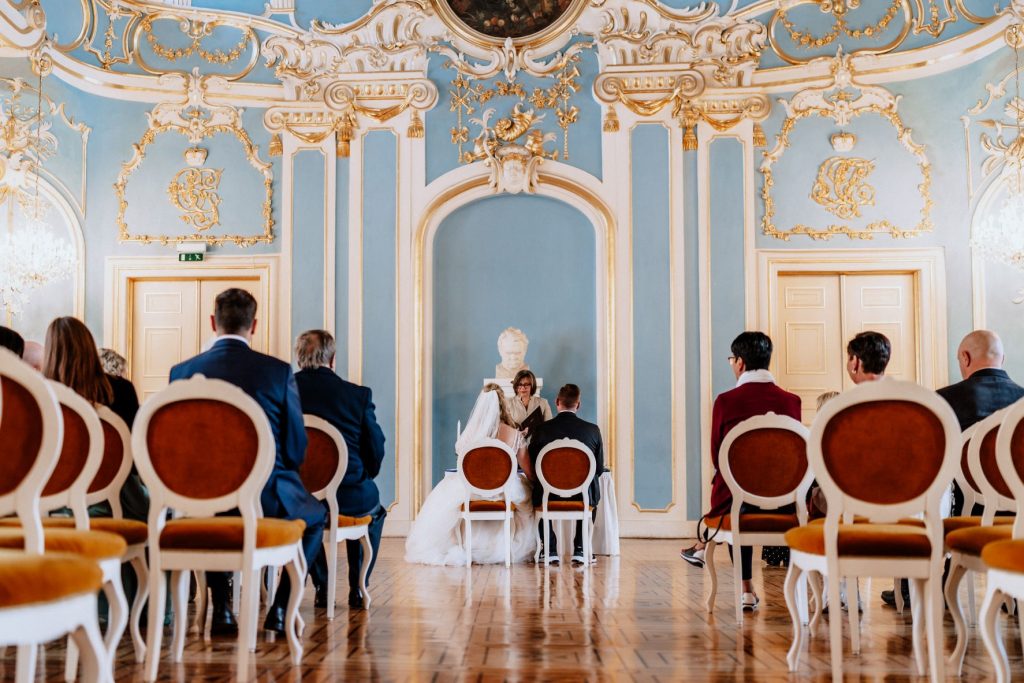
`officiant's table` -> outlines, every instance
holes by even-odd
[[[597,555],[612,555],[616,556],[620,554],[619,530],[617,510],[617,502],[613,477],[609,470],[605,470],[599,477],[599,483],[601,499],[597,507],[597,517],[594,524],[593,535],[593,552]],[[573,546],[566,542],[574,532],[563,520],[554,524],[560,548],[564,554]],[[458,476],[455,469],[447,470],[445,476]]]

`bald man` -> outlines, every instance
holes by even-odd
[[[995,333],[987,330],[975,330],[964,337],[958,348],[957,359],[963,381],[938,390],[939,395],[943,397],[954,410],[962,430],[966,429],[994,412],[1015,402],[1024,396],[1024,388],[1013,382],[1002,368],[1005,356],[1001,340]]]
[[[23,354],[23,360],[32,367],[38,371],[42,371],[44,356],[44,348],[42,344],[34,341],[26,341]]]

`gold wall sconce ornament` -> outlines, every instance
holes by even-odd
[[[805,235],[816,240],[826,240],[838,235],[845,235],[852,239],[870,240],[879,232],[895,238],[910,238],[935,229],[930,215],[934,204],[931,194],[931,166],[923,146],[913,142],[911,129],[905,126],[897,111],[898,97],[881,87],[855,82],[850,56],[841,52],[831,61],[832,83],[826,87],[805,89],[799,92],[789,101],[779,100],[787,114],[773,148],[765,153],[760,169],[763,176],[761,196],[764,203],[762,226],[763,234],[787,241],[794,235]],[[866,115],[879,116],[891,126],[900,145],[916,159],[921,176],[916,188],[921,199],[920,218],[916,225],[904,229],[885,219],[874,220],[859,228],[846,224],[833,224],[823,228],[817,228],[801,223],[782,230],[775,223],[775,202],[772,192],[775,185],[774,166],[790,146],[793,129],[800,120],[815,116],[831,120],[839,127],[847,127],[853,119]],[[845,157],[832,157],[819,167],[818,180],[812,190],[812,199],[840,218],[846,219],[859,217],[861,207],[869,205],[868,196],[874,201],[873,189],[865,181],[873,166],[866,159],[844,164]]]
[[[195,69],[188,79],[185,102],[166,102],[158,104],[147,114],[148,127],[139,141],[132,146],[133,156],[123,164],[114,185],[118,208],[115,220],[121,242],[173,244],[189,241],[201,241],[215,246],[228,242],[244,247],[273,241],[273,166],[259,157],[259,150],[242,124],[241,111],[226,105],[212,105],[204,100],[206,76],[200,76]],[[175,235],[132,232],[127,221],[129,181],[145,160],[148,148],[160,136],[167,134],[182,135],[191,145],[184,154],[189,167],[179,172],[167,189],[171,203],[181,212],[181,220],[196,232],[189,234]],[[208,231],[219,223],[221,198],[217,191],[221,174],[220,170],[197,168],[205,162],[205,149],[197,145],[219,134],[231,135],[239,143],[249,165],[262,176],[263,198],[261,208],[262,232],[250,235],[213,233]]]

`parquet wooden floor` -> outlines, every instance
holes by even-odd
[[[827,627],[808,643],[799,674],[788,674],[785,655],[790,643],[790,621],[782,599],[783,569],[769,568],[754,572],[762,607],[738,628],[732,607],[732,585],[728,574],[722,577],[717,612],[709,616],[704,609],[705,582],[703,572],[678,559],[679,541],[623,540],[621,558],[601,558],[589,574],[577,567],[475,566],[472,570],[408,565],[402,560],[403,540],[385,538],[373,578],[373,609],[351,613],[342,605],[333,623],[306,598],[302,611],[306,623],[304,660],[300,667],[290,667],[285,642],[261,633],[254,676],[261,681],[571,681],[829,681]],[[903,617],[882,605],[877,592],[892,585],[888,579],[863,580],[862,655],[845,654],[847,680],[924,680],[913,675],[909,609]],[[166,656],[169,636],[165,636],[161,681],[234,681],[235,640],[198,638],[193,632],[188,639],[183,664],[170,664]],[[993,674],[982,644],[973,629],[962,681],[989,680]],[[62,680],[64,646],[52,643],[41,657],[39,680]],[[141,667],[134,663],[130,641],[122,640],[115,671],[116,681],[141,681]],[[1021,648],[1017,628],[1003,624],[1013,671],[1021,671]],[[0,659],[0,679],[11,680],[15,671],[12,647]],[[947,653],[952,647],[952,622],[946,617]],[[728,567],[728,559],[721,548],[719,567]]]

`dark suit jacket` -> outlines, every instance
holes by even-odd
[[[139,408],[139,401],[133,384],[125,378],[107,374],[106,376],[111,386],[113,394],[112,400],[108,407],[123,420],[131,430],[134,420]]]
[[[969,378],[957,383],[937,390],[938,394],[944,398],[954,410],[962,431],[995,412],[1014,403],[1024,396],[1024,388],[1013,382],[1003,369],[983,369],[975,372]]]
[[[290,366],[279,359],[254,351],[243,341],[232,339],[224,339],[216,342],[211,349],[173,367],[170,373],[171,381],[189,378],[199,373],[208,378],[224,380],[241,388],[261,406],[268,418],[276,443],[276,457],[272,472],[261,494],[261,502],[264,516],[290,519],[304,519],[308,525],[322,524],[325,515],[323,506],[306,491],[299,476],[298,471],[304,459],[307,442],[296,384]]]
[[[376,420],[371,389],[344,380],[328,367],[300,370],[295,376],[303,413],[321,417],[340,431],[348,448],[348,466],[338,493],[339,512],[346,515],[360,516],[373,511],[380,503],[379,491],[372,479],[379,473],[384,454],[385,437]]]
[[[578,440],[589,448],[593,452],[596,462],[595,476],[588,490],[591,505],[596,506],[600,500],[599,478],[604,470],[603,443],[599,426],[583,420],[571,411],[562,411],[551,419],[535,427],[528,449],[530,460],[535,472],[537,459],[541,450],[550,443],[556,440],[566,438]],[[533,489],[533,505],[541,505],[544,491],[538,482]],[[582,495],[576,495],[573,499],[582,500]]]
[[[711,500],[711,514],[716,515],[727,514],[731,508],[732,496],[719,470],[718,461],[720,448],[728,432],[739,423],[753,416],[766,414],[770,412],[790,417],[799,421],[801,417],[801,401],[799,397],[782,389],[772,382],[748,382],[717,396],[715,400],[712,413],[711,444],[712,464],[715,470],[712,481]]]

